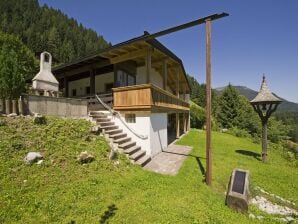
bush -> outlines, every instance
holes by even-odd
[[[250,138],[251,136],[246,130],[235,128],[237,127],[233,127],[229,129],[228,130],[227,134],[228,133],[237,137],[241,137]]]

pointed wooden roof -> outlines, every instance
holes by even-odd
[[[263,79],[260,90],[256,97],[252,100],[249,102],[254,103],[271,103],[273,102],[278,103],[282,101],[282,100],[272,94],[268,87],[267,83],[266,82],[265,76],[263,74]]]

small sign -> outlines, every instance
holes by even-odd
[[[236,170],[235,172],[233,184],[232,189],[233,192],[236,192],[242,194],[244,193],[244,189],[246,174],[247,173],[242,171]]]
[[[249,189],[249,171],[238,169],[234,169],[231,175],[230,181],[229,183],[228,190],[226,198],[226,204],[231,208],[237,211],[242,212],[247,212],[248,210]]]

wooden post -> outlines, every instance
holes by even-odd
[[[19,114],[18,111],[18,101],[14,99],[13,101],[12,99],[12,113]]]
[[[267,161],[267,119],[262,119],[262,161],[265,162]]]
[[[89,73],[90,71],[90,95],[94,95],[95,93],[95,71],[94,69],[90,69]]]
[[[166,90],[167,82],[167,61],[165,60],[163,60],[163,89]]]
[[[69,93],[68,88],[68,78],[65,74],[64,77],[64,96],[67,97],[68,97],[68,91]]]
[[[212,178],[212,162],[211,141],[211,20],[206,20],[206,181],[207,185],[211,186]]]
[[[178,139],[180,136],[180,118],[179,113],[176,113],[176,138]]]
[[[188,132],[187,131],[187,114],[185,113],[183,113],[183,125],[184,133]]]
[[[145,65],[146,63],[146,83],[150,83],[151,81],[151,63],[152,49],[150,48],[148,48],[146,56]]]
[[[6,110],[5,109],[5,99],[3,99],[5,98],[1,99],[1,106],[2,104],[1,109],[1,111],[4,115]]]
[[[11,113],[11,100],[10,99],[6,99],[5,102],[5,107],[6,111],[5,112],[7,115]]]

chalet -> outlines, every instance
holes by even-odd
[[[145,39],[150,34],[146,32],[141,36],[115,45],[89,56],[53,68],[52,72],[59,83],[59,89],[66,98],[90,98],[89,113],[98,120],[101,127],[109,137],[114,139],[132,158],[142,164],[168,146],[174,139],[178,138],[189,130],[189,100],[190,88],[182,62],[175,54],[155,39]],[[100,101],[95,98],[96,94]]]

